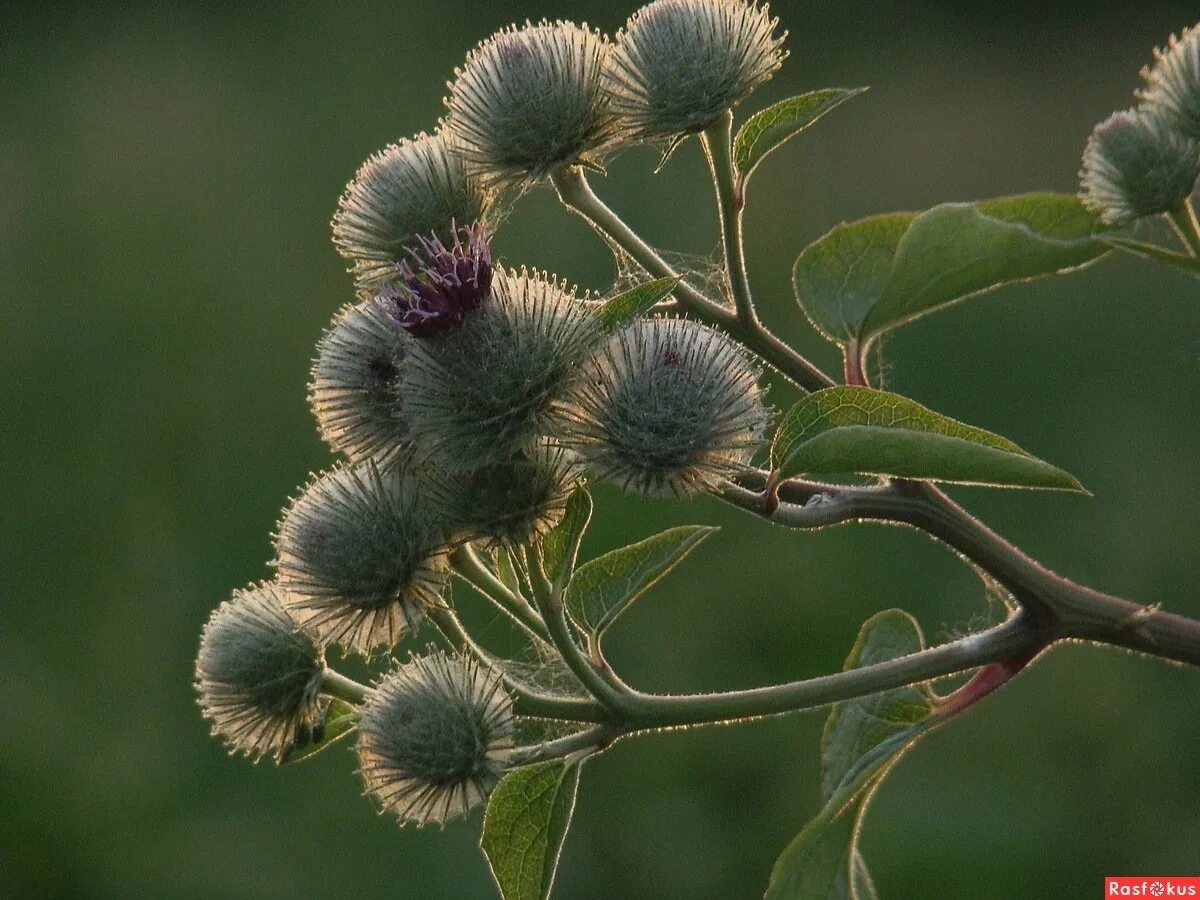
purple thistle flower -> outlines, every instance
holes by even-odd
[[[420,237],[421,251],[408,250],[412,260],[404,260],[396,264],[396,281],[381,291],[374,300],[396,324],[416,337],[426,337],[440,333],[457,325],[491,294],[492,272],[488,233],[481,223],[477,222],[470,226],[455,230],[453,246],[447,248],[435,234],[428,238]]]

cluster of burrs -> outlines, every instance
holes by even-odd
[[[710,126],[773,74],[783,59],[782,38],[766,8],[748,0],[657,0],[635,13],[615,39],[575,23],[544,22],[506,29],[480,44],[455,73],[438,130],[393,144],[367,160],[344,192],[333,220],[334,246],[351,262],[358,298],[340,310],[318,344],[308,396],[322,437],[343,460],[310,480],[284,510],[275,538],[274,580],[234,592],[205,625],[196,669],[202,712],[233,750],[281,761],[309,742],[320,741],[335,678],[324,659],[330,645],[373,658],[433,615],[455,618],[448,584],[462,553],[477,561],[537,544],[563,517],[569,495],[585,480],[606,481],[640,494],[687,497],[711,489],[745,467],[762,443],[767,421],[757,365],[725,335],[686,318],[650,315],[610,326],[596,312],[601,304],[547,273],[497,264],[489,247],[504,198],[574,166],[596,166],[622,146],[644,142],[675,143]],[[403,821],[440,821],[466,812],[489,794],[518,750],[514,703],[501,665],[458,651],[415,655],[380,677],[358,705],[357,750],[366,790]]]
[[[1124,225],[1163,213],[1176,219],[1192,217],[1188,201],[1200,177],[1200,24],[1170,38],[1166,47],[1155,51],[1153,62],[1141,71],[1145,85],[1137,92],[1138,106],[1115,113],[1095,127],[1084,151],[1081,176],[1082,199],[1110,225]]]

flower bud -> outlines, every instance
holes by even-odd
[[[608,71],[613,108],[633,139],[670,138],[703,130],[775,74],[785,55],[781,48],[785,35],[773,35],[779,20],[770,17],[768,8],[750,0],[656,0],[634,13],[616,39]]]
[[[212,613],[202,633],[196,668],[196,686],[203,715],[213,723],[213,734],[222,737],[231,747],[256,761],[271,754],[278,763],[297,739],[305,737],[321,721],[323,710],[318,693],[325,660],[320,650],[283,609],[280,590],[273,584],[260,584],[238,591]]]
[[[372,458],[383,465],[403,456],[412,447],[397,384],[400,366],[410,340],[375,302],[367,301],[356,305],[348,305],[340,311],[317,345],[317,356],[312,368],[309,390],[309,403],[317,419],[319,434],[334,451],[344,453],[353,463]]]
[[[443,528],[422,501],[416,479],[399,465],[380,471],[372,459],[364,463],[339,466],[313,479],[285,511],[276,536],[276,568],[285,606],[304,627],[326,643],[337,643],[367,655],[376,647],[393,647],[405,630],[418,623],[426,607],[439,602],[446,578],[446,549]]]
[[[1190,195],[1200,174],[1200,144],[1178,133],[1150,110],[1129,110],[1115,113],[1094,129],[1085,148],[1080,176],[1083,200],[1088,207],[1099,213],[1105,224],[1123,225],[1139,218],[1174,210]]]
[[[579,482],[578,464],[573,454],[560,447],[542,446],[509,460],[484,466],[468,473],[436,479],[430,487],[431,500],[444,514],[453,527],[469,540],[513,546],[527,544],[551,529],[563,519],[568,498]]]
[[[457,231],[449,249],[434,235],[431,239],[421,238],[422,252],[409,251],[416,269],[406,260],[397,266],[397,282],[382,291],[375,300],[397,326],[417,337],[427,337],[454,327],[491,294],[492,268],[488,235],[480,223]]]
[[[1156,49],[1154,63],[1141,72],[1147,84],[1139,94],[1145,105],[1161,116],[1185,137],[1200,141],[1200,24],[1183,31],[1178,37],[1171,36],[1165,49]]]
[[[439,823],[467,813],[488,796],[505,772],[504,751],[511,747],[514,722],[512,699],[506,694],[499,673],[468,659],[435,652],[397,667],[374,687],[364,703],[358,730],[357,751],[366,792],[375,797],[383,811],[393,812],[402,823],[413,822],[419,826],[431,821]]]
[[[549,432],[553,404],[564,395],[593,346],[598,330],[595,317],[563,284],[537,272],[496,269],[490,297],[455,328],[430,338],[414,341],[402,369],[401,383],[414,442],[424,457],[445,474],[461,473],[510,460]]]
[[[448,240],[453,237],[455,223],[491,221],[494,197],[468,174],[460,152],[446,136],[421,134],[392,145],[368,158],[341,196],[332,224],[334,244],[342,256],[353,263],[352,270],[361,291],[372,295],[395,274],[395,265],[404,259],[408,249],[420,249],[419,237],[434,233]]]
[[[767,416],[757,381],[760,374],[729,338],[689,319],[640,319],[614,336],[597,355],[588,376],[580,380],[566,414],[570,421],[564,442],[580,451],[591,474],[627,490],[649,495],[687,496],[710,488],[742,467],[760,445]]]
[[[522,184],[537,181],[603,147],[613,133],[603,72],[610,45],[602,33],[569,22],[542,22],[503,30],[477,46],[449,84],[448,113],[443,127],[459,141],[472,171],[487,183]]]

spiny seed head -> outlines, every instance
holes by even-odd
[[[212,722],[213,734],[225,739],[232,751],[242,752],[256,761],[269,754],[279,762],[297,740],[304,741],[321,720],[324,711],[318,693],[324,662],[322,653],[309,636],[301,632],[282,606],[280,590],[275,584],[259,584],[239,591],[215,610],[203,629],[196,666],[196,686],[203,715]]]
[[[504,752],[512,745],[514,721],[512,701],[504,689],[499,672],[483,667],[471,659],[435,652],[397,667],[374,687],[364,703],[358,730],[357,752],[365,788],[380,804],[381,812],[393,812],[402,823],[442,822],[468,813],[488,796],[505,772]]]
[[[1169,39],[1166,48],[1154,50],[1154,63],[1141,71],[1147,84],[1139,94],[1145,105],[1160,115],[1185,137],[1200,141],[1200,23]]]
[[[334,244],[342,256],[353,263],[352,269],[361,292],[372,295],[395,275],[395,265],[405,259],[407,250],[421,248],[420,237],[434,233],[448,240],[454,235],[454,223],[493,222],[495,196],[467,173],[463,157],[453,140],[441,135],[420,134],[391,145],[367,159],[341,197],[332,223]]]
[[[341,309],[318,344],[309,387],[309,403],[317,419],[319,434],[334,451],[344,453],[353,463],[372,458],[384,465],[404,455],[412,448],[397,383],[400,366],[411,338],[395,327],[390,318],[377,304],[367,301]]]
[[[786,34],[774,35],[778,20],[771,18],[767,7],[750,0],[656,0],[633,14],[616,38],[607,73],[613,97],[612,106],[632,139],[670,138],[703,130],[772,76],[786,56],[781,46]]]
[[[472,540],[512,546],[527,544],[551,529],[562,520],[570,494],[578,486],[580,473],[575,455],[560,447],[541,445],[512,459],[484,466],[467,473],[435,479],[430,489],[431,499],[463,537]]]
[[[491,294],[492,268],[488,234],[480,222],[470,226],[456,231],[451,245],[448,249],[437,236],[421,237],[421,251],[408,250],[411,258],[397,265],[395,282],[383,289],[376,299],[378,305],[396,325],[416,337],[427,337],[455,326]]]
[[[488,184],[525,184],[538,181],[583,157],[600,151],[612,136],[613,126],[603,74],[610,46],[606,38],[595,30],[568,22],[543,22],[504,29],[476,47],[448,85],[447,114],[443,127],[460,142],[471,170]]]
[[[687,496],[708,489],[743,466],[761,443],[767,415],[757,383],[760,373],[726,336],[689,320],[657,318],[637,321],[614,336],[596,356],[587,375],[581,379],[565,414],[570,422],[565,442],[581,453],[591,474],[628,490],[649,495]]]
[[[1119,111],[1094,128],[1085,148],[1080,176],[1083,200],[1088,207],[1099,213],[1105,223],[1117,225],[1126,224],[1140,218],[1176,209],[1192,192],[1200,175],[1200,145],[1194,140],[1182,136],[1149,109]]]
[[[425,609],[438,602],[446,580],[446,548],[443,528],[422,499],[416,477],[397,464],[381,471],[372,459],[363,463],[342,465],[312,479],[284,513],[277,532],[275,565],[280,585],[285,589],[284,604],[303,626],[325,643],[337,643],[367,655],[376,647],[393,647],[406,630],[418,623]]]
[[[420,453],[445,474],[463,473],[511,459],[548,432],[553,404],[564,395],[597,339],[598,327],[594,315],[565,284],[537,271],[496,268],[491,298],[450,331],[413,343],[400,376],[413,437]]]

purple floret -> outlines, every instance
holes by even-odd
[[[447,248],[437,236],[421,237],[422,251],[408,251],[412,259],[399,262],[396,267],[396,280],[374,299],[397,325],[417,337],[426,337],[446,331],[458,324],[490,295],[493,270],[490,256],[489,235],[479,222],[455,231],[453,245]]]

